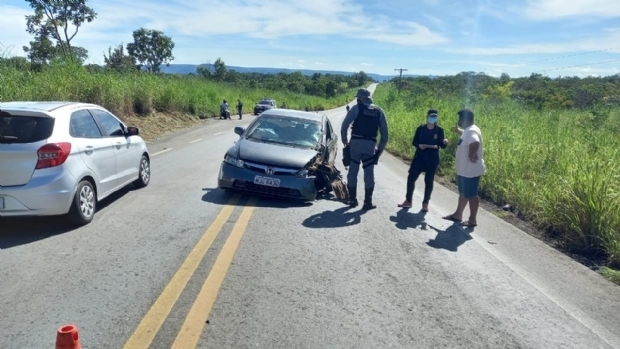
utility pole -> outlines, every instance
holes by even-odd
[[[403,71],[407,71],[407,69],[401,68],[397,68],[399,69],[395,69],[395,71],[399,71],[399,77],[402,81],[402,73]]]
[[[398,84],[398,88],[399,92],[400,92],[402,85],[402,75],[403,71],[407,71],[407,69],[403,68],[397,68],[399,69],[395,69],[395,71],[399,71],[399,77],[400,83]]]

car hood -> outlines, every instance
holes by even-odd
[[[235,146],[233,151],[236,153],[238,158],[245,161],[256,162],[276,166],[292,168],[302,168],[314,157],[318,154],[318,150],[308,149],[303,149],[286,146],[257,142],[241,138]]]

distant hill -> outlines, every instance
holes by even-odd
[[[335,74],[348,76],[353,74],[353,72],[320,70],[300,69],[270,68],[264,67],[253,67],[251,68],[247,67],[227,66],[228,70],[234,70],[240,73],[249,73],[251,72],[267,74],[290,73],[298,71],[305,75],[310,76],[316,73],[327,74]],[[162,73],[187,75],[192,73],[196,74],[198,65],[184,64],[171,64],[167,67],[163,64],[160,68]],[[391,79],[398,75],[383,75],[366,72],[368,76],[377,81],[382,82]],[[403,74],[403,77],[415,77],[420,75],[407,75]],[[207,66],[212,67],[212,64],[203,64],[199,66]]]

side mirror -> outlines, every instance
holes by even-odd
[[[244,132],[246,130],[242,127],[238,127],[240,126],[234,128],[234,131],[236,134],[241,136]]]
[[[135,136],[139,135],[139,128],[135,127],[128,127],[127,130],[127,134],[131,136]]]

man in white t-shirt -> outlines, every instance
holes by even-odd
[[[458,127],[454,127],[454,132],[461,136],[457,144],[456,161],[457,182],[460,195],[456,212],[442,218],[460,223],[461,226],[474,227],[477,225],[477,214],[479,206],[479,201],[478,190],[481,176],[486,173],[486,167],[484,161],[483,141],[481,131],[475,124],[474,119],[474,112],[470,109],[466,108],[461,110],[457,114],[459,118]],[[462,222],[463,211],[469,202],[470,216],[468,221]]]

